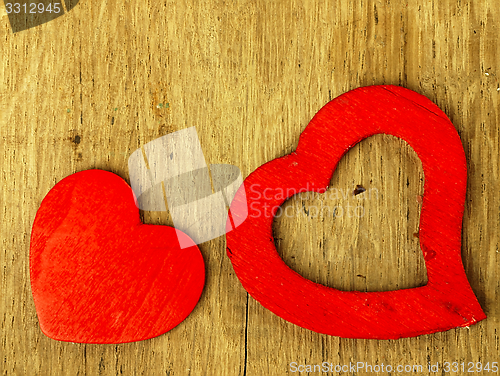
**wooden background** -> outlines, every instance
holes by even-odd
[[[441,362],[500,362],[499,199],[500,8],[496,0],[372,1],[184,1],[152,1],[82,0],[70,13],[46,24],[13,35],[4,8],[0,6],[1,67],[0,114],[1,201],[0,304],[0,370],[2,375],[289,375],[291,362],[302,364],[365,362],[372,364],[423,364]],[[343,339],[310,332],[280,319],[248,296],[240,284],[225,253],[224,236],[200,245],[207,267],[206,287],[197,307],[185,321],[169,333],[147,341],[117,345],[91,345],[57,342],[44,336],[39,328],[30,289],[28,256],[31,225],[40,202],[55,183],[71,173],[92,168],[106,169],[128,179],[127,159],[134,150],[157,137],[195,125],[208,163],[230,163],[239,167],[245,177],[263,163],[294,151],[300,134],[314,114],[331,99],[350,89],[370,84],[396,84],[415,90],[436,102],[450,118],[460,134],[467,157],[469,175],[463,234],[463,262],[473,290],[489,318],[474,326],[415,338],[385,341]],[[378,291],[425,285],[426,275],[417,235],[420,205],[417,196],[423,194],[423,173],[417,156],[404,142],[380,134],[358,144],[344,157],[333,177],[331,186],[349,193],[357,183],[369,190],[355,197],[295,197],[284,205],[293,205],[294,217],[275,219],[275,236],[279,251],[289,266],[312,280],[344,290]],[[363,216],[317,216],[312,209],[319,205],[363,207]],[[170,223],[167,213],[143,213],[145,223]]]

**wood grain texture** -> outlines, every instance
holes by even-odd
[[[1,190],[0,371],[8,375],[86,374],[247,375],[288,375],[290,362],[314,364],[326,361],[340,365],[359,361],[375,364],[422,364],[449,361],[498,361],[500,352],[499,325],[499,184],[499,40],[500,10],[495,0],[473,1],[290,1],[203,2],[82,0],[70,13],[39,27],[12,34],[1,5],[0,130]],[[237,164],[245,177],[263,163],[292,152],[311,117],[328,101],[352,88],[374,84],[403,85],[431,99],[447,114],[460,134],[468,164],[467,194],[462,236],[462,256],[467,277],[488,318],[472,328],[392,341],[339,339],[301,329],[277,317],[245,294],[225,254],[225,240],[221,238],[199,245],[207,267],[206,287],[198,305],[183,323],[165,335],[146,341],[115,346],[70,344],[52,341],[40,332],[31,295],[28,263],[30,230],[37,209],[46,193],[66,175],[90,168],[106,169],[128,180],[127,158],[135,149],[164,134],[195,125],[208,163]],[[349,190],[356,184],[378,189],[378,200],[366,200],[364,218],[342,218],[342,233],[331,234],[331,227],[298,215],[276,224],[276,232],[285,235],[277,247],[286,261],[296,253],[294,269],[345,289],[372,291],[425,284],[423,260],[418,260],[418,196],[422,193],[423,174],[417,158],[406,144],[386,136],[375,136],[357,145],[341,161],[331,183]],[[168,214],[144,213],[144,222],[169,224]],[[325,235],[330,241],[320,246],[316,239]],[[325,269],[322,260],[329,258],[335,260]],[[302,208],[301,199],[288,203]],[[157,108],[158,103],[169,103],[169,108]]]

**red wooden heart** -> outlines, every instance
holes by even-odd
[[[30,249],[30,271],[32,290],[41,329],[48,336],[57,340],[88,343],[118,343],[144,340],[167,332],[185,319],[197,304],[204,286],[205,272],[203,258],[197,246],[181,249],[177,236],[188,237],[169,226],[145,225],[141,223],[132,190],[123,179],[112,173],[100,170],[88,170],[71,175],[59,182],[45,197],[37,213],[32,230]]]
[[[353,90],[331,101],[318,112],[301,135],[297,150],[289,155],[271,161],[260,167],[249,176],[231,204],[231,213],[250,213],[243,224],[226,234],[227,251],[237,275],[245,289],[265,307],[284,319],[302,327],[321,333],[350,338],[396,339],[447,330],[456,327],[470,326],[486,317],[468,283],[461,260],[461,228],[466,188],[466,160],[460,139],[453,125],[439,108],[425,97],[404,88],[392,86],[373,86]],[[427,268],[428,282],[426,286],[402,290],[383,292],[346,292],[314,283],[291,270],[278,255],[275,247],[272,230],[273,217],[281,204],[295,193],[307,191],[324,192],[339,161],[349,148],[365,138],[380,133],[389,134],[403,139],[410,145],[421,159],[425,176],[425,190],[420,220],[419,237]],[[247,190],[246,201],[242,189]]]

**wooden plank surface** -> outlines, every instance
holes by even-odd
[[[0,372],[6,375],[282,375],[292,373],[290,364],[355,363],[426,366],[428,362],[500,362],[499,189],[500,8],[495,0],[471,1],[278,1],[204,2],[82,0],[70,13],[46,24],[13,34],[4,8],[0,6],[1,65],[0,70],[1,245],[0,260]],[[315,113],[331,99],[350,89],[371,84],[396,84],[412,89],[435,101],[457,127],[465,149],[469,172],[462,247],[463,263],[473,289],[488,318],[473,327],[394,341],[340,339],[311,332],[286,322],[260,306],[242,288],[225,253],[224,236],[199,245],[207,266],[206,286],[199,304],[185,321],[169,333],[147,341],[118,345],[89,345],[58,342],[45,337],[39,330],[29,282],[29,237],[35,213],[46,193],[66,175],[90,168],[107,169],[128,180],[127,159],[134,150],[157,137],[195,125],[208,163],[234,163],[245,177],[261,164],[295,150],[300,133]],[[275,219],[275,238],[281,256],[292,269],[315,281],[344,290],[377,291],[419,286],[426,283],[425,267],[418,243],[419,196],[423,193],[424,176],[417,156],[404,142],[380,134],[358,144],[343,159],[331,180],[330,191],[349,193],[357,183],[368,191],[356,196],[342,194],[325,197],[297,196],[285,204],[294,215]],[[313,207],[322,204],[344,208],[361,206],[363,216],[315,216]],[[171,224],[168,213],[142,213],[146,223]]]

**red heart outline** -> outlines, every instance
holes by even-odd
[[[466,190],[466,161],[462,145],[456,130],[443,112],[427,98],[410,90],[395,86],[370,86],[353,90],[338,97],[324,106],[314,117],[300,136],[299,144],[295,152],[262,165],[249,176],[231,204],[232,216],[248,211],[249,215],[240,226],[226,234],[227,252],[237,276],[246,290],[265,307],[287,321],[316,332],[348,338],[394,339],[415,336],[468,326],[486,318],[468,282],[461,260],[461,230]],[[290,269],[279,256],[275,247],[272,230],[274,215],[283,202],[295,193],[307,191],[324,192],[339,161],[350,148],[365,138],[380,133],[393,135],[406,141],[414,150],[421,160],[425,176],[425,190],[420,218],[419,237],[427,268],[428,284],[422,287],[384,292],[342,291],[312,282]],[[245,201],[242,194],[243,190],[254,192]],[[283,192],[294,192],[285,198]],[[251,213],[258,211],[261,215],[255,216]]]
[[[115,174],[100,170],[87,170],[68,176],[54,186],[44,199],[33,223],[30,246],[30,272],[32,291],[41,329],[49,337],[57,340],[84,343],[119,343],[137,341],[155,337],[168,331],[184,320],[194,308],[200,298],[205,279],[205,271],[203,258],[196,244],[181,250],[177,236],[189,238],[172,227],[166,226],[146,225],[141,222],[132,190],[125,181]]]

